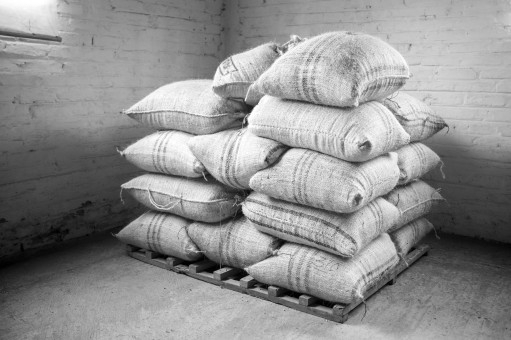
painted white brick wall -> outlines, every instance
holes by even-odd
[[[118,113],[160,85],[185,78],[211,78],[218,63],[227,55],[270,40],[286,41],[291,33],[308,36],[334,30],[362,31],[379,36],[400,50],[411,65],[413,76],[404,89],[431,104],[451,125],[449,134],[441,133],[427,143],[444,158],[447,179],[443,180],[438,172],[429,177],[431,184],[440,188],[451,204],[444,212],[431,218],[437,227],[447,232],[511,242],[511,164],[511,4],[504,0],[476,1],[405,0],[323,1],[268,0],[264,1],[176,0],[58,0],[57,23],[63,43],[26,42],[0,38],[0,248],[0,261],[25,250],[123,224],[141,212],[132,205],[121,205],[118,196],[120,184],[139,172],[115,153],[115,145],[126,144],[150,132]]]
[[[428,176],[429,183],[440,188],[450,205],[441,213],[433,215],[431,219],[438,228],[448,232],[511,243],[511,3],[506,0],[479,1],[475,0],[384,0],[319,1],[291,0],[241,0],[229,2],[229,24],[226,41],[226,56],[271,40],[286,42],[290,34],[309,36],[335,30],[361,31],[378,36],[397,48],[409,62],[413,76],[403,89],[430,104],[450,125],[449,133],[442,132],[426,142],[444,159],[446,179],[442,179],[438,171]]]
[[[115,152],[115,146],[126,144],[151,132],[119,113],[157,87],[169,82],[189,78],[212,78],[221,56],[222,12],[222,1],[184,0],[58,0],[58,11],[55,15],[62,44],[0,38],[0,262],[23,251],[124,224],[141,211],[133,205],[122,206],[119,197],[119,185],[139,172]]]

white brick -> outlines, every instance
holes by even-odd
[[[115,145],[122,145],[152,132],[119,112],[163,84],[180,79],[193,78],[211,78],[221,58],[221,0],[208,4],[200,0],[88,1],[69,0],[58,4],[56,28],[63,39],[62,43],[32,43],[10,39],[0,40],[0,111],[2,115],[2,130],[0,134],[0,171],[2,215],[8,222],[2,224],[2,233],[10,232],[18,236],[0,240],[0,261],[22,245],[27,249],[55,241],[42,235],[55,223],[62,225],[63,233],[57,237],[75,237],[125,222],[135,217],[128,206],[122,207],[118,204],[119,185],[140,172],[116,154]],[[58,219],[76,210],[87,200],[92,204],[80,221],[70,219],[63,221]]]

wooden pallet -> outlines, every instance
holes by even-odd
[[[429,245],[421,245],[409,252],[403,261],[402,259],[395,268],[384,276],[363,295],[363,299],[359,299],[347,305],[328,302],[311,296],[290,291],[285,288],[263,284],[257,281],[241,269],[226,267],[222,267],[207,259],[192,263],[179,259],[159,254],[155,252],[128,245],[127,247],[128,255],[141,261],[204,281],[208,282],[221,287],[256,297],[289,307],[296,310],[324,318],[333,321],[343,323],[347,320],[350,312],[378,291],[388,284],[394,284],[398,275],[405,270],[420,258],[426,255],[430,249]]]

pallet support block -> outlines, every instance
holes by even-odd
[[[226,267],[222,268],[217,264],[207,259],[192,263],[179,259],[167,256],[151,251],[128,245],[127,250],[129,256],[152,265],[196,278],[218,286],[286,306],[293,309],[327,319],[335,322],[344,323],[348,318],[350,312],[385,286],[394,284],[399,274],[408,268],[420,258],[426,256],[431,247],[427,245],[421,245],[411,250],[398,264],[394,269],[389,272],[365,292],[362,299],[358,299],[347,305],[335,304],[331,307],[332,303],[304,294],[298,294],[281,287],[267,285],[260,283],[241,269]]]

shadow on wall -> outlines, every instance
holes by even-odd
[[[478,136],[457,135],[455,124],[450,124],[450,130],[444,130],[426,142],[434,151],[438,153],[444,163],[442,170],[445,175],[445,180],[439,168],[426,175],[424,179],[435,188],[439,188],[447,203],[435,213],[430,215],[430,220],[436,227],[444,232],[470,236],[507,243],[511,243],[511,230],[508,225],[511,220],[511,211],[509,207],[511,203],[511,198],[509,194],[511,187],[511,172],[509,168],[510,153],[505,151],[506,147],[476,146]]]
[[[129,163],[116,152],[116,144],[127,144],[136,139],[132,133],[123,132],[123,129],[133,129],[128,126],[114,132],[92,138],[86,132],[82,134],[75,131],[49,131],[53,134],[59,134],[59,146],[49,147],[43,143],[31,146],[29,150],[11,152],[3,155],[7,164],[11,164],[16,170],[11,171],[1,180],[2,191],[1,195],[2,209],[0,216],[0,264],[21,258],[39,248],[70,239],[125,225],[144,210],[132,200],[126,200],[125,205],[121,201],[119,195],[121,184],[142,172]],[[135,133],[141,136],[147,133],[146,129],[141,128]],[[130,122],[137,129],[138,125]]]

